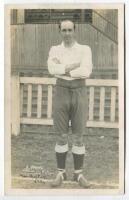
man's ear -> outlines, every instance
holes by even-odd
[[[61,30],[61,24],[58,25],[59,31],[60,33]]]

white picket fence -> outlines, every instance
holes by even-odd
[[[11,126],[12,130],[12,134],[16,135],[20,134],[20,124],[26,124],[47,125],[53,125],[52,112],[52,105],[53,85],[55,85],[57,79],[53,78],[31,77],[20,77],[16,74],[12,76],[12,118],[11,116],[12,122]],[[114,80],[92,79],[86,79],[86,84],[89,88],[89,118],[86,125],[88,127],[93,127],[114,128],[118,128],[119,123],[115,120],[116,114],[116,97],[118,84],[118,80]],[[111,92],[110,113],[110,121],[104,121],[105,109],[105,90],[106,86],[111,88]],[[94,119],[94,105],[95,87],[99,87],[100,88],[99,119],[100,120],[96,121]],[[46,118],[42,118],[42,87],[47,84],[48,89],[47,102],[48,100],[47,107],[47,113]],[[36,117],[32,117],[32,87],[33,85],[37,85],[37,112]],[[21,115],[23,107],[23,87],[25,83],[27,86],[27,115],[24,117]]]

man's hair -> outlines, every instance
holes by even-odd
[[[74,26],[74,31],[76,27],[76,26],[74,22],[72,20],[66,19],[64,20],[63,20],[59,22],[59,27],[58,25],[59,29],[60,30],[61,30],[61,26],[62,22],[72,22]]]

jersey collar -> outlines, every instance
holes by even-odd
[[[69,49],[72,49],[77,47],[78,45],[77,41],[76,40],[72,47],[69,47]],[[67,48],[64,46],[64,42],[62,42],[61,45],[63,48]]]

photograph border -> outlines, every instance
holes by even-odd
[[[125,136],[124,129],[124,3],[108,3],[110,4],[104,3],[95,3],[63,4],[43,4],[37,3],[39,4],[20,4],[22,5],[17,4],[5,5],[5,194],[10,195],[63,195],[99,195],[124,194],[124,134]],[[68,8],[79,9],[83,8],[88,9],[118,9],[118,47],[118,60],[119,94],[119,189],[81,189],[54,189],[26,189],[12,189],[11,186],[11,70],[10,45],[10,9],[28,9],[26,8],[37,9],[41,9],[41,8],[45,9],[49,8],[54,9],[54,8],[58,9],[63,8],[63,9]]]

